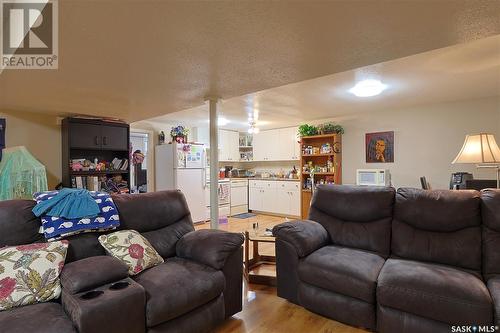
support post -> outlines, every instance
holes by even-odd
[[[218,174],[218,163],[219,165],[218,156],[218,126],[217,121],[218,117],[217,115],[218,111],[217,108],[218,98],[210,97],[212,98],[207,98],[209,102],[209,123],[210,145],[210,216],[210,225],[211,229],[218,229],[219,225],[218,184],[219,175]]]

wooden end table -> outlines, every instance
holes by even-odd
[[[276,276],[256,274],[257,273],[251,273],[252,270],[264,264],[268,264],[275,265],[276,261],[276,256],[263,255],[259,254],[259,243],[275,243],[275,237],[271,236],[266,236],[257,230],[258,231],[245,231],[245,251],[244,274],[245,278],[249,283],[262,284],[276,286]],[[249,245],[252,241],[253,249],[253,255],[251,259],[249,257]]]

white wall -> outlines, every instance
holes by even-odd
[[[452,161],[462,146],[466,134],[485,132],[493,133],[500,143],[500,97],[473,100],[422,106],[405,109],[397,109],[371,113],[366,113],[338,121],[345,129],[343,140],[343,184],[355,184],[355,170],[362,168],[388,168],[391,172],[393,185],[397,187],[409,186],[420,187],[419,176],[425,176],[433,189],[445,189],[449,187],[449,181],[452,172],[461,171],[472,172],[475,178],[495,179],[495,174],[493,170],[477,170],[474,165],[451,165]],[[395,130],[395,163],[365,163],[365,133]]]

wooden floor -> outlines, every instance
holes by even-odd
[[[212,333],[225,333],[229,332],[240,333],[311,333],[315,332],[328,333],[366,333],[366,331],[357,328],[351,327],[315,314],[303,308],[276,296],[276,288],[254,284],[249,284],[245,281],[243,291],[243,310],[227,320]],[[219,229],[234,232],[243,232],[247,230],[252,230],[252,223],[259,222],[259,228],[271,228],[275,225],[284,222],[285,218],[263,215],[245,219],[230,218],[228,224],[221,224]],[[261,243],[259,250],[261,254],[274,255],[275,251],[273,244]],[[211,226],[206,223],[201,225],[197,225],[195,229],[206,229]],[[275,270],[273,266],[263,268],[267,270]]]

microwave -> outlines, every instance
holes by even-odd
[[[391,182],[389,170],[383,169],[358,169],[356,172],[356,185],[373,186],[391,186]]]

